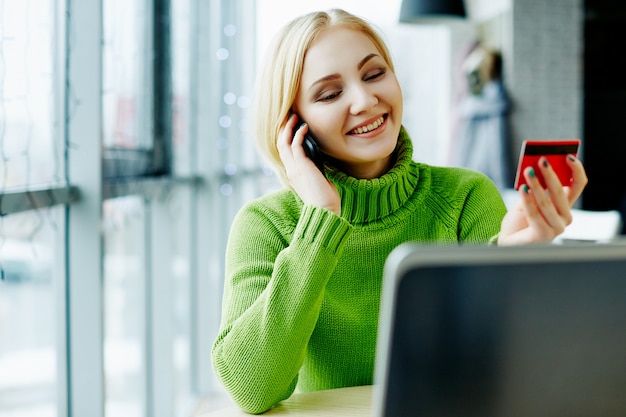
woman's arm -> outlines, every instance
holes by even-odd
[[[292,394],[296,384],[298,372],[305,356],[308,341],[315,327],[327,283],[351,230],[347,222],[326,209],[305,205],[291,238],[281,228],[290,229],[278,223],[287,220],[278,216],[274,219],[257,209],[250,207],[242,211],[233,222],[226,255],[226,273],[221,330],[212,350],[214,370],[235,401],[248,413],[261,413]]]

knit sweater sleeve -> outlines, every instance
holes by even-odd
[[[258,206],[251,205],[241,211],[234,220],[226,253],[226,272],[220,332],[211,351],[214,370],[236,403],[245,411],[254,414],[264,412],[280,401],[290,396],[296,386],[299,370],[304,360],[308,342],[317,322],[326,285],[352,229],[348,222],[323,208],[305,205],[292,226],[283,214],[277,214]]]
[[[506,212],[506,207],[498,190],[492,182],[485,175],[479,174],[467,182],[472,185],[466,195],[464,203],[462,206],[458,227],[459,241],[468,244],[496,244],[501,225],[502,220]]]

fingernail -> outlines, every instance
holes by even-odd
[[[547,168],[549,165],[547,158],[544,157],[542,160],[542,162],[543,166]]]
[[[529,171],[529,175],[531,178],[535,178],[535,172],[533,168],[530,168]]]
[[[289,120],[290,120],[296,115],[293,113],[291,113],[288,119]]]
[[[528,187],[525,183],[522,187],[523,192],[526,194],[528,194]]]
[[[574,162],[578,159],[574,156],[575,155],[569,154],[567,155],[568,159],[569,159]]]

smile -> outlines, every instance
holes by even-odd
[[[381,116],[380,118],[371,123],[364,126],[361,126],[347,133],[350,134],[361,134],[369,132],[375,130],[381,126],[384,122],[385,120],[385,116]]]

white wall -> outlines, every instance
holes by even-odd
[[[466,9],[470,19],[477,22],[488,20],[502,13],[504,13],[512,9],[513,1],[515,0],[465,0]]]
[[[450,138],[453,92],[451,68],[453,60],[451,44],[452,34],[449,27],[442,25],[413,25],[404,24],[386,28],[398,78],[403,90],[404,102],[404,124],[412,139],[414,147],[414,159],[421,162],[440,165],[447,161],[447,149]]]

